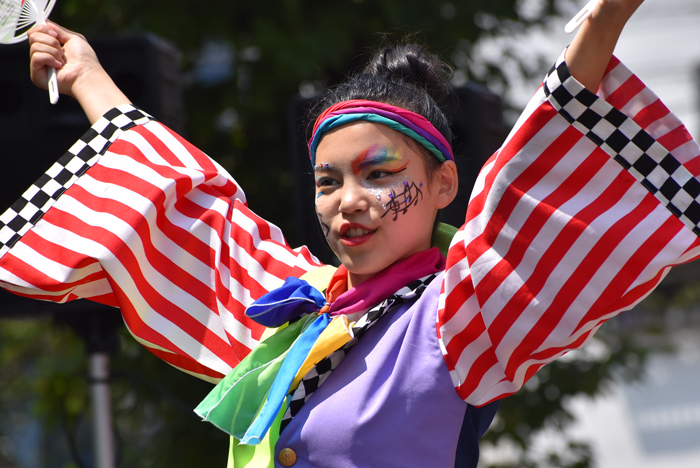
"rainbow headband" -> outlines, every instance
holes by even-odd
[[[312,166],[315,165],[315,158],[318,145],[324,133],[347,123],[361,120],[383,124],[412,138],[426,148],[441,162],[454,159],[451,147],[442,134],[424,117],[411,111],[391,105],[379,102],[363,100],[348,100],[336,104],[330,107],[319,116],[315,123],[312,136],[309,142],[309,153]]]

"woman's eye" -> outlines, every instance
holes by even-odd
[[[391,172],[378,170],[377,170],[370,172],[368,175],[368,179],[380,179],[386,177],[391,174]]]
[[[316,183],[317,187],[327,187],[332,186],[336,184],[336,180],[329,178],[321,178],[316,180]]]

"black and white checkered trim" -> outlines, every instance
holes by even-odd
[[[0,258],[4,255],[15,243],[35,225],[61,195],[82,175],[99,160],[99,158],[119,136],[123,132],[133,127],[154,120],[151,116],[131,105],[123,105],[109,111],[102,117],[55,163],[7,210],[0,217]]]
[[[330,375],[333,370],[337,367],[349,351],[370,328],[394,306],[414,300],[420,296],[431,282],[436,278],[438,274],[432,274],[409,283],[397,291],[391,296],[372,308],[352,326],[353,338],[341,348],[322,360],[304,376],[291,397],[287,410],[284,415],[280,427],[280,433],[284,430],[312,395]]]
[[[630,118],[584,87],[572,77],[562,56],[548,74],[543,85],[544,92],[552,106],[569,122],[618,162],[665,206],[698,236],[700,236],[700,182],[671,154],[649,134]]]

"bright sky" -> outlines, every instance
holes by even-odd
[[[646,0],[626,27],[616,49],[616,55],[649,86],[658,94],[670,110],[678,115],[695,138],[700,140],[700,0]],[[507,49],[521,57],[533,56],[537,50],[553,63],[572,37],[563,32],[563,27],[569,18],[556,21],[544,28],[530,32],[525,37],[507,38],[482,45],[479,49],[480,53],[491,59],[501,56],[502,50]],[[542,78],[534,82],[526,83],[516,83],[509,95],[512,101],[523,107]],[[582,7],[586,0],[580,0]]]
[[[647,0],[641,7],[624,32],[618,46],[616,54],[649,86],[655,91],[672,111],[679,116],[696,140],[700,139],[700,0]]]

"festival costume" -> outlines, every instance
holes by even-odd
[[[596,97],[570,76],[562,55],[500,149],[484,166],[475,185],[465,223],[453,238],[443,271],[422,291],[421,297],[392,308],[367,332],[292,419],[273,448],[276,467],[281,449],[293,448],[298,466],[454,466],[457,440],[465,413],[474,424],[468,438],[474,448],[491,414],[469,416],[480,407],[516,392],[542,365],[583,344],[605,320],[634,306],[659,283],[672,266],[700,257],[700,149],[676,117],[617,59],[612,59]],[[122,106],[109,112],[7,212],[0,216],[0,283],[8,290],[31,297],[62,302],[81,297],[120,307],[129,331],[152,352],[182,370],[215,383],[228,374],[258,344],[264,329],[244,314],[253,301],[283,285],[287,277],[300,277],[322,266],[305,248],[291,249],[278,229],[249,211],[241,188],[222,168],[177,135],[132,106]]]

